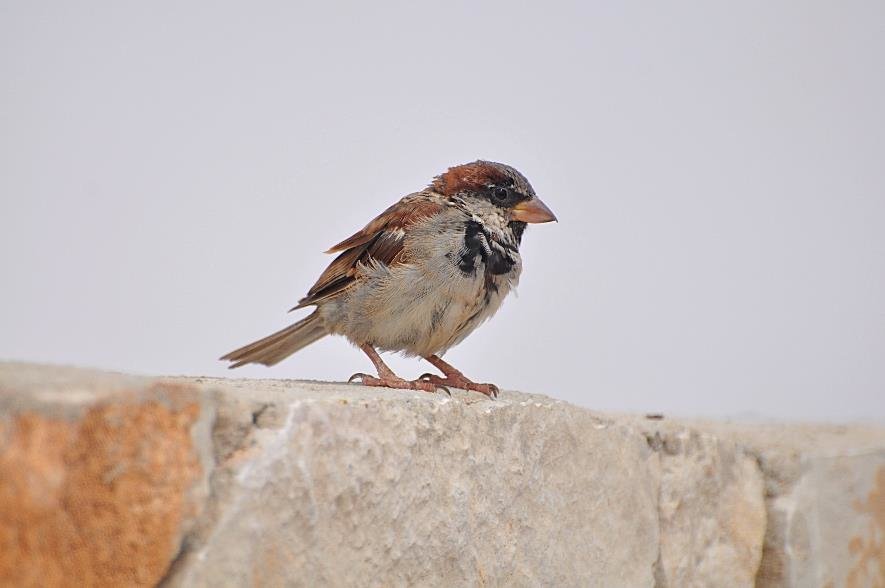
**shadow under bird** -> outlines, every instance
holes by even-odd
[[[450,168],[423,190],[403,197],[358,232],[327,251],[338,255],[308,292],[292,310],[315,306],[313,314],[271,335],[229,353],[220,359],[232,362],[231,369],[253,362],[270,366],[329,334],[342,335],[370,356],[379,376],[358,373],[351,377],[364,385],[430,391],[450,386],[497,397],[498,389],[494,384],[475,383],[440,357],[493,315],[517,283],[522,269],[519,248],[527,223],[542,223],[557,220],[551,210],[538,198],[528,180],[514,168],[497,162],[479,161]],[[381,359],[378,350],[423,357],[444,375],[426,374],[413,381],[399,378]]]

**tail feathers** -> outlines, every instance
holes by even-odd
[[[234,362],[229,368],[233,369],[249,363],[256,363],[271,366],[279,362],[294,353],[329,334],[316,310],[308,317],[264,338],[236,350],[219,359]]]

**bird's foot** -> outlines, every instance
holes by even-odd
[[[419,378],[419,381],[428,382],[438,386],[446,387],[450,387],[479,392],[491,398],[497,398],[499,393],[499,389],[495,384],[487,383],[475,383],[459,372],[457,373],[450,373],[443,377],[434,374],[426,373]]]
[[[411,381],[400,378],[394,375],[390,375],[381,377],[376,377],[363,373],[354,373],[348,380],[349,383],[357,382],[365,386],[380,387],[409,390],[419,390],[434,393],[439,389],[451,395],[449,391],[445,386],[436,384],[422,379]]]

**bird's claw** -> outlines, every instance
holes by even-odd
[[[441,390],[451,396],[451,392],[446,387],[430,381],[421,379],[410,381],[402,379],[398,377],[389,375],[378,377],[363,373],[355,373],[348,379],[348,383],[352,383],[357,382],[362,385],[373,387],[384,387],[396,389],[413,390],[417,390],[434,393]]]
[[[421,375],[418,379],[420,381],[432,383],[446,391],[451,396],[448,386],[471,391],[476,391],[492,398],[497,398],[500,391],[498,387],[494,384],[485,384],[475,383],[463,376],[448,376],[444,378],[440,376],[430,373],[426,373]]]
[[[348,383],[352,383],[357,381],[361,383],[367,379],[372,377],[367,374],[358,372],[352,375],[347,381]]]
[[[431,383],[435,385],[437,390],[443,391],[451,397],[452,395],[450,389],[446,386],[435,382],[433,378],[440,378],[430,373],[425,373],[417,378],[417,381],[426,382]]]

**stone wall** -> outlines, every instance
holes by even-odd
[[[859,426],[790,425],[762,426],[664,420],[599,414],[545,397],[505,391],[497,401],[457,391],[450,396],[293,381],[141,378],[68,368],[0,363],[0,586],[162,585],[167,586],[389,586],[422,585],[534,586],[882,586],[885,582],[885,429]]]

